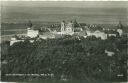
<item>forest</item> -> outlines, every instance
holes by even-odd
[[[2,80],[5,81],[14,81],[18,79],[22,81],[37,80],[45,80],[49,79],[56,80],[63,80],[67,81],[72,80],[84,80],[91,83],[97,80],[102,81],[111,81],[109,82],[116,81],[126,81],[127,79],[127,57],[128,59],[127,52],[127,44],[128,38],[124,36],[122,37],[110,37],[106,40],[102,40],[93,36],[87,37],[87,38],[72,36],[65,36],[64,38],[52,39],[42,40],[44,39],[37,39],[32,43],[27,39],[23,42],[18,42],[14,44],[11,46],[7,46],[6,52],[2,47],[2,52],[1,61],[3,62],[7,62],[1,64],[2,76]],[[31,76],[25,76],[19,77],[11,76],[11,77],[4,75],[7,74],[53,74],[53,76],[41,76],[37,77]],[[115,52],[113,56],[109,56],[105,53],[105,49],[111,52]],[[3,42],[1,46],[5,46]]]

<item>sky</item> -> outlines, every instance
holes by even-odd
[[[118,2],[112,1],[73,1],[75,2],[71,1],[5,1],[1,3],[2,7],[2,22],[23,22],[27,19],[30,19],[34,21],[58,21],[56,22],[64,20],[76,19],[81,22],[98,23],[111,23],[116,22],[116,23],[120,20],[126,22],[128,22],[128,0],[127,2],[121,1],[116,1]]]
[[[128,6],[128,0],[127,2],[125,1],[115,1],[117,2],[113,1],[73,1],[75,2],[71,1],[3,1],[2,4],[2,6],[18,6],[16,7],[20,6],[20,7],[24,6],[25,8],[25,6],[34,7],[78,7],[83,8],[90,7],[101,8],[103,7],[108,8],[112,8],[110,7],[115,8],[127,8]]]

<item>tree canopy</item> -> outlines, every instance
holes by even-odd
[[[113,37],[115,38],[109,38],[106,40],[102,40],[98,38],[92,37],[87,37],[86,39],[82,37],[69,37],[67,36],[63,38],[53,39],[49,39],[45,40],[41,39],[41,41],[35,41],[32,43],[28,41],[30,40],[26,40],[23,42],[18,42],[14,44],[8,48],[8,54],[3,54],[2,57],[3,57],[2,61],[7,60],[8,64],[2,64],[2,76],[7,73],[12,73],[33,74],[33,73],[37,74],[41,74],[46,73],[44,74],[50,73],[54,74],[54,78],[57,79],[62,79],[62,77],[68,79],[73,79],[86,80],[90,79],[111,80],[117,80],[119,74],[123,74],[123,78],[120,79],[122,80],[126,80],[127,75],[126,74],[126,68],[127,56],[126,52],[127,48],[125,45],[126,45],[128,39],[126,38],[119,38]],[[108,56],[104,51],[106,50],[111,51],[115,53],[112,57]]]

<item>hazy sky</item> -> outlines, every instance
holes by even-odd
[[[93,23],[101,22],[108,23],[117,22],[120,20],[126,22],[128,22],[127,17],[128,19],[128,0],[127,2],[121,1],[116,2],[114,1],[87,1],[89,2],[81,1],[73,1],[75,2],[67,1],[47,1],[48,2],[44,1],[5,1],[7,2],[2,2],[2,21],[5,22],[3,21],[14,22],[12,21],[19,22],[24,22],[26,19],[30,19],[34,21],[59,21],[57,22],[64,20],[76,19],[80,22],[95,22]],[[71,8],[66,8],[66,7],[70,7]]]
[[[113,1],[85,1],[87,2],[83,1],[85,2],[79,1],[72,2],[74,1],[70,2],[72,1],[64,1],[66,2],[62,1],[4,1],[6,2],[2,2],[2,6],[23,6],[38,7],[84,7],[82,8],[89,7],[96,7],[94,8],[101,7],[99,8],[106,7],[104,8],[108,7],[107,8],[113,7],[111,8],[123,8],[121,7],[126,8],[128,8],[128,0],[127,2],[125,1],[120,2],[122,1],[115,1],[117,2]]]

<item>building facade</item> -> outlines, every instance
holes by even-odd
[[[38,30],[34,30],[29,28],[27,30],[27,36],[31,38],[37,37],[39,35],[39,31]]]
[[[87,32],[86,30],[87,36],[95,36],[97,38],[101,38],[103,40],[107,39],[107,34],[105,34],[105,33],[98,30],[94,31],[87,30]]]
[[[67,23],[64,21],[62,22],[61,23],[61,34],[72,35],[74,34],[74,30],[73,23],[71,22]]]

